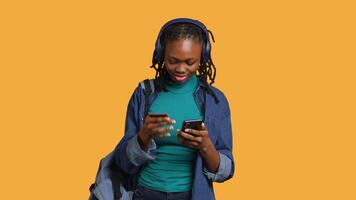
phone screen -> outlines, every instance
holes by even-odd
[[[185,129],[189,128],[190,129],[200,130],[202,129],[202,125],[203,121],[200,119],[197,119],[193,120],[185,120],[182,125],[182,129],[181,130],[185,132]]]

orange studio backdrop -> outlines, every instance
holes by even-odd
[[[355,18],[355,5],[353,1],[186,1],[40,1],[0,1],[0,151],[1,155],[0,176],[1,199],[88,199],[90,185],[94,180],[100,159],[114,148],[123,135],[127,103],[134,89],[141,80],[154,77],[155,71],[150,67],[155,40],[161,26],[171,18],[186,17],[199,19],[213,32],[216,42],[212,44],[212,57],[217,70],[215,86],[222,90],[229,100],[232,117],[234,153],[236,165],[235,176],[226,183],[214,184],[217,200],[239,199],[244,200],[356,199],[355,124],[355,69],[356,65]]]

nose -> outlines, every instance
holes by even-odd
[[[178,67],[175,68],[175,72],[178,74],[184,74],[185,73],[185,69],[184,64],[180,64],[176,66]]]

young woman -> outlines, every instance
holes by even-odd
[[[115,149],[115,162],[123,171],[134,177],[131,185],[134,189],[133,200],[187,199],[200,200],[215,199],[212,182],[222,182],[231,178],[234,173],[234,162],[232,154],[232,134],[230,110],[228,101],[223,92],[213,86],[216,70],[210,55],[211,48],[209,38],[209,32],[202,23],[196,20],[185,18],[178,18],[168,22],[162,27],[157,39],[151,67],[157,71],[154,81],[155,90],[148,101],[149,106],[148,115],[144,114],[145,97],[142,89],[138,86],[133,93],[129,102],[126,115],[125,134]],[[180,130],[183,120],[200,119],[204,121],[199,128]],[[164,113],[168,116],[152,116],[158,113]],[[210,84],[206,81],[210,78]]]

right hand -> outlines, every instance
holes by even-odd
[[[176,123],[176,121],[167,117],[151,117],[149,114],[145,116],[143,128],[139,131],[138,137],[141,148],[142,148],[147,151],[148,147],[149,144],[152,138],[156,137],[163,138],[168,137],[171,135],[166,131],[172,130],[174,126],[162,127],[164,126],[174,124]]]

